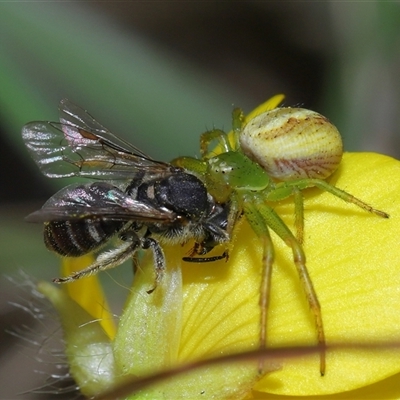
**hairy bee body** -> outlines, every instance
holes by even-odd
[[[24,126],[22,133],[24,142],[43,174],[51,178],[70,177],[76,176],[97,179],[97,181],[84,184],[73,184],[62,189],[48,200],[41,209],[28,216],[27,221],[44,223],[44,240],[46,247],[62,256],[76,257],[98,250],[115,236],[122,242],[108,251],[102,251],[92,265],[68,277],[55,279],[57,283],[68,282],[118,265],[131,258],[138,249],[149,249],[153,251],[156,274],[156,284],[161,280],[165,265],[165,259],[161,244],[183,244],[190,240],[195,242],[188,258],[184,257],[184,261],[196,261],[203,262],[226,258],[226,254],[207,258],[193,257],[206,254],[216,246],[230,240],[227,228],[229,205],[218,203],[211,195],[204,184],[197,176],[169,163],[154,160],[132,145],[110,132],[83,110],[64,98],[60,103],[60,122],[32,122]]]

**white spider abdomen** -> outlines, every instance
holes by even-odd
[[[336,127],[325,117],[313,111],[299,108],[278,108],[258,115],[247,123],[240,135],[240,144],[245,154],[264,168],[271,177],[284,181],[306,178],[314,178],[325,179],[335,171],[340,163],[343,151],[342,139]]]

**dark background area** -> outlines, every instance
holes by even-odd
[[[347,151],[375,151],[399,157],[399,129],[400,12],[400,3],[287,2],[108,2],[1,3],[0,11],[0,264],[3,274],[15,276],[21,268],[39,280],[53,278],[59,261],[45,250],[41,236],[41,227],[24,223],[23,216],[36,209],[59,188],[70,182],[55,182],[43,177],[27,154],[20,135],[22,125],[31,120],[57,120],[57,104],[65,96],[90,111],[100,122],[156,159],[168,160],[181,155],[197,155],[199,134],[212,127],[229,129],[232,106],[242,106],[246,113],[274,94],[286,94],[285,105],[298,105],[321,112],[337,125],[343,135]],[[20,284],[1,279],[2,328],[12,330],[23,324],[36,333],[38,344],[33,351],[29,343],[1,332],[0,398],[14,398],[14,394],[39,387],[50,373],[40,374],[33,370],[54,371],[54,365],[36,361],[45,336],[37,317],[29,318],[26,308],[9,305],[8,300],[24,305],[19,286],[28,286],[22,297],[30,299],[32,289],[27,278],[15,278]],[[22,398],[54,398],[53,394],[30,394]],[[75,398],[69,393],[65,398]]]

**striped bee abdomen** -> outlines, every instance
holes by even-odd
[[[44,241],[47,248],[63,256],[75,257],[83,255],[100,247],[123,228],[124,223],[120,221],[116,221],[100,219],[83,219],[74,221],[53,221],[45,223],[44,228]]]

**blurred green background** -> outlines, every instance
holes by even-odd
[[[347,151],[376,151],[398,157],[400,152],[399,81],[400,61],[400,4],[396,2],[232,2],[27,2],[0,3],[0,267],[3,274],[15,275],[20,268],[40,280],[57,276],[58,259],[44,249],[40,226],[24,224],[23,217],[41,206],[45,200],[68,181],[52,181],[43,177],[27,154],[20,135],[22,124],[32,120],[58,120],[58,101],[65,96],[85,108],[109,129],[128,140],[154,158],[167,161],[179,155],[197,155],[199,134],[213,126],[229,130],[232,106],[242,106],[247,112],[276,93],[286,93],[285,104],[313,109],[327,116],[342,131]],[[1,332],[0,398],[14,398],[17,392],[32,389],[42,384],[47,375],[32,372],[52,368],[44,363],[38,365],[36,353],[27,355],[31,347]],[[34,323],[21,308],[9,305],[8,299],[21,303],[17,286],[2,279],[2,324],[7,330],[25,323],[30,330]],[[126,272],[115,272],[114,292],[121,291],[118,283],[131,278],[128,268]],[[53,398],[53,394],[39,394],[39,398]],[[34,393],[23,398],[35,398]],[[42,346],[39,339],[36,351]]]

